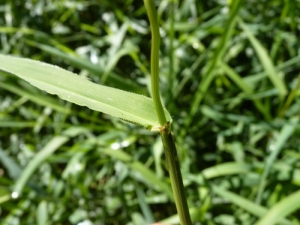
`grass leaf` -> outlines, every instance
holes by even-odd
[[[279,76],[276,71],[275,67],[272,62],[266,50],[255,37],[241,19],[239,19],[239,23],[242,28],[248,37],[257,54],[264,69],[267,73],[269,77],[269,78],[275,87],[279,90],[280,96],[282,96],[286,95],[287,91],[284,82]]]
[[[297,117],[293,118],[289,121],[289,122],[284,125],[279,135],[275,144],[274,143],[274,148],[271,153],[266,160],[265,167],[262,175],[256,200],[256,203],[260,203],[262,198],[263,193],[266,185],[268,176],[272,166],[277,158],[284,145],[285,145],[287,141],[293,133],[299,120],[298,119]]]
[[[71,127],[64,131],[62,135],[55,137],[48,142],[45,147],[38,152],[26,167],[23,171],[18,179],[15,184],[13,192],[13,197],[18,197],[21,193],[25,185],[29,179],[39,166],[52,154],[60,147],[64,144],[71,138],[83,133],[87,132],[87,130],[79,127]]]
[[[233,2],[232,8],[230,12],[230,16],[227,23],[222,36],[218,44],[218,46],[208,66],[207,72],[206,72],[205,76],[202,81],[199,85],[194,98],[191,105],[190,113],[185,122],[186,126],[188,127],[192,121],[195,115],[198,110],[199,105],[203,99],[205,94],[209,88],[212,81],[213,81],[215,68],[224,55],[225,51],[228,46],[228,41],[231,37],[233,33],[236,23],[239,10],[242,1],[238,0]]]
[[[259,220],[255,225],[266,225],[264,224],[272,225],[280,221],[284,217],[295,211],[300,208],[300,191],[298,191],[294,193],[283,199],[279,202],[274,205],[267,213],[264,217]],[[279,224],[283,224],[282,222]]]
[[[264,215],[267,211],[268,210],[264,207],[260,205],[253,203],[252,201],[240,196],[239,195],[224,189],[217,186],[212,186],[213,192],[214,192],[218,195],[230,201],[234,204],[237,205],[247,211],[256,216],[260,217]],[[286,219],[282,219],[281,217],[280,224],[288,225],[292,225],[293,223]],[[266,224],[270,225],[270,223],[264,223],[262,224]]]
[[[159,124],[152,100],[147,97],[96,84],[82,77],[76,75],[70,72],[55,66],[40,62],[31,60],[8,56],[0,55],[0,70],[13,74],[29,82],[33,85],[52,94],[56,94],[63,99],[79,105],[86,106],[91,109],[98,111],[138,124],[142,125],[150,129],[155,129],[155,127],[159,127]],[[165,112],[168,117],[169,122],[171,119],[169,114],[165,109]]]
[[[151,185],[153,188],[153,186],[164,192],[169,198],[170,199],[174,200],[173,197],[172,192],[170,188],[165,181],[164,181],[159,178],[149,169],[143,164],[139,161],[135,161],[130,155],[123,151],[118,151],[110,149],[101,149],[100,152],[110,156],[121,161],[128,164],[127,165],[127,166],[142,175],[144,181]]]

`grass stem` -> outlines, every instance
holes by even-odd
[[[167,123],[166,116],[165,116],[163,107],[161,101],[159,91],[159,54],[160,38],[159,29],[158,18],[157,14],[153,0],[144,0],[144,2],[150,22],[151,34],[152,34],[151,53],[151,88],[152,96],[155,107],[158,117],[160,125],[163,126]]]
[[[180,169],[179,161],[177,153],[176,147],[172,133],[171,133],[169,128],[169,124],[166,125],[166,126],[161,129],[161,136],[165,152],[166,160],[169,172],[170,179],[175,201],[176,206],[180,220],[182,225],[190,225],[192,224],[188,208],[187,200],[184,189],[182,177]]]
[[[163,108],[160,98],[159,89],[159,44],[160,40],[158,20],[157,13],[154,4],[154,0],[144,0],[145,5],[150,22],[152,36],[151,59],[151,86],[152,96],[155,107],[159,120],[161,126],[160,131],[165,153],[173,192],[176,206],[180,219],[182,225],[192,225],[191,220],[188,208],[187,200],[185,195],[182,177],[176,148],[174,140],[172,134],[170,130],[170,123],[166,119]]]

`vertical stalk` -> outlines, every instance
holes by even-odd
[[[179,216],[182,225],[192,225],[192,224],[188,208],[187,200],[185,194],[181,172],[175,144],[172,134],[170,130],[170,123],[166,119],[163,107],[160,99],[159,88],[159,44],[160,40],[158,20],[157,13],[154,4],[154,0],[144,0],[145,5],[150,22],[152,36],[151,59],[151,86],[152,96],[155,107],[161,127],[160,128],[160,132],[163,144],[170,177],[173,192],[176,206]]]
[[[152,34],[151,53],[151,88],[152,96],[156,111],[158,116],[159,122],[161,126],[165,125],[167,122],[164,112],[164,110],[161,101],[159,91],[159,56],[160,36],[159,31],[158,18],[156,10],[154,4],[154,0],[144,0],[144,2],[150,22],[151,34]]]
[[[180,221],[182,225],[192,225],[192,224],[188,208],[187,200],[185,194],[182,177],[180,169],[179,161],[177,153],[176,147],[172,133],[171,133],[169,128],[169,124],[168,122],[166,126],[161,128],[161,136],[165,152],[166,160],[169,172],[170,179],[176,206]]]

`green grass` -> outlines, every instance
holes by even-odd
[[[161,40],[160,51],[160,88],[163,101],[173,120],[172,128],[176,141],[187,198],[194,224],[220,225],[237,224],[245,225],[260,224],[299,224],[300,147],[299,134],[300,90],[298,25],[299,17],[296,9],[300,7],[297,1],[231,1],[233,5],[229,9],[226,1],[187,1],[180,3],[176,1],[156,1],[160,23]],[[179,224],[176,212],[161,142],[157,134],[110,116],[75,105],[43,92],[14,76],[0,72],[0,224],[79,224],[84,221],[94,224],[117,225],[137,225],[163,221],[170,224]],[[148,96],[150,91],[150,30],[145,8],[142,1],[56,1],[46,4],[42,1],[10,1],[0,4],[0,53],[24,57],[53,64],[85,77],[93,82]],[[18,198],[11,198],[14,191],[19,193]]]

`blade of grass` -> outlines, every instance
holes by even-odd
[[[78,127],[70,127],[62,133],[62,135],[55,137],[48,142],[44,147],[44,148],[39,151],[25,168],[16,182],[13,191],[12,196],[13,198],[17,198],[22,192],[25,185],[31,176],[42,163],[61,146],[69,140],[69,139],[79,135],[80,134],[88,132],[86,131],[88,130]]]
[[[139,50],[132,44],[128,43],[128,45],[126,45],[115,53],[114,56],[115,57],[112,57],[108,60],[107,65],[102,75],[101,80],[101,84],[104,84],[109,77],[109,76],[112,72],[113,69],[117,63],[120,59],[122,57],[126,55],[132,54],[137,52]]]
[[[291,68],[292,68],[292,66],[300,62],[300,56],[297,56],[293,58],[286,61],[282,63],[277,66],[275,66],[275,68],[277,72],[281,71],[285,71]],[[263,79],[268,76],[265,70],[261,72],[253,75],[246,76],[248,77],[243,78],[244,81],[249,84],[254,85],[254,83],[261,81]]]
[[[11,84],[7,82],[3,83],[0,82],[0,88],[2,88],[20,96],[25,97],[34,102],[40,105],[51,108],[59,112],[65,113],[68,114],[70,113],[70,110],[62,106],[57,101],[57,100],[51,97],[47,96],[37,95],[34,93],[30,93],[30,92],[23,89],[21,89],[16,85]],[[1,71],[1,67],[0,69]]]
[[[230,201],[234,204],[242,208],[248,212],[258,217],[261,217],[263,216],[267,213],[268,209],[247,199],[234,193],[219,187],[215,185],[213,185],[212,188],[213,192],[220,196],[221,197]],[[283,225],[292,225],[294,224],[290,221],[282,217],[279,222]],[[269,223],[263,223],[265,224],[260,224],[262,225],[271,224]]]
[[[11,121],[4,121],[1,119],[0,123],[0,127],[13,128],[23,128],[34,127],[36,125],[36,121],[29,122],[17,121],[15,119],[11,119]]]
[[[259,42],[252,33],[240,17],[239,20],[239,24],[242,28],[246,34],[251,43],[254,48],[263,67],[272,83],[279,91],[280,98],[286,95],[287,91],[284,82],[278,74],[266,50]]]
[[[94,110],[102,112],[146,127],[154,130],[161,125],[160,124],[157,115],[156,116],[154,105],[151,99],[144,96],[135,94],[104,86],[95,84],[84,78],[55,66],[32,60],[13,57],[0,55],[0,70],[17,76],[29,82],[33,85],[52,94],[58,94],[61,98],[82,106],[86,106]],[[167,120],[170,122],[171,118],[166,110],[163,111],[167,116]]]
[[[225,28],[224,27],[224,32],[219,42],[217,49],[214,54],[212,58],[208,67],[207,72],[205,76],[199,86],[195,94],[195,96],[193,100],[191,105],[190,112],[185,121],[185,127],[188,128],[191,123],[193,119],[193,118],[197,111],[199,106],[213,79],[214,75],[214,70],[217,64],[222,58],[226,50],[228,41],[232,35],[234,28],[236,24],[238,12],[241,5],[242,0],[237,0],[232,2],[232,4],[230,12],[230,16]],[[182,129],[185,133],[187,129],[183,129]],[[185,134],[181,135],[185,137]]]
[[[147,221],[147,224],[150,224],[155,222],[154,217],[153,219],[153,214],[151,210],[151,209],[146,201],[145,202],[146,196],[143,190],[137,185],[135,185],[137,197],[141,210],[142,211],[146,221]]]
[[[154,186],[163,191],[169,198],[169,199],[174,200],[174,198],[171,190],[168,185],[164,181],[159,178],[149,169],[143,164],[140,162],[135,160],[128,154],[124,152],[119,150],[107,149],[102,149],[102,148],[98,150],[103,153],[119,160],[123,162],[134,171],[136,171],[142,175],[145,182],[149,184],[153,187]]]
[[[38,206],[36,216],[37,225],[47,225],[48,223],[48,219],[49,215],[48,214],[47,203],[46,201],[42,201]]]
[[[228,77],[233,80],[238,87],[246,94],[252,94],[254,93],[252,88],[240,77],[240,75],[235,72],[229,65],[225,63],[220,61],[220,65],[224,70]],[[271,115],[270,114],[263,105],[259,99],[252,99],[253,102],[257,109],[264,115],[265,119],[269,120],[271,119]]]
[[[255,203],[260,204],[267,180],[270,171],[272,166],[281,150],[288,139],[293,133],[296,127],[299,120],[296,116],[295,118],[290,119],[287,124],[285,124],[280,133],[275,144],[274,143],[275,147],[274,149],[266,160],[265,166],[261,179],[256,199]]]
[[[295,85],[289,94],[285,102],[278,115],[280,117],[282,117],[291,104],[294,99],[295,99],[297,91],[300,85],[300,75],[298,75],[297,80]]]
[[[266,224],[271,225],[275,224],[279,222],[282,223],[282,218],[286,216],[287,216],[295,211],[300,208],[300,190],[284,198],[280,201],[274,205],[272,207],[255,225],[264,225]]]
[[[203,170],[199,175],[189,175],[188,178],[192,181],[196,182],[197,184],[202,185],[206,182],[204,181],[207,180],[222,176],[226,176],[230,175],[248,173],[250,170],[250,165],[243,163],[231,162],[227,162],[229,163],[225,163],[214,166],[208,168]]]
[[[21,168],[20,165],[17,164],[13,158],[6,154],[7,153],[0,148],[0,160],[7,171],[10,177],[14,179],[18,178],[21,172]],[[1,125],[1,121],[0,123]]]
[[[205,169],[201,172],[203,176],[207,179],[210,179],[221,176],[230,175],[236,174],[245,173],[249,172],[250,168],[250,166],[244,163],[232,162],[227,162],[229,163],[225,163],[221,164]]]

